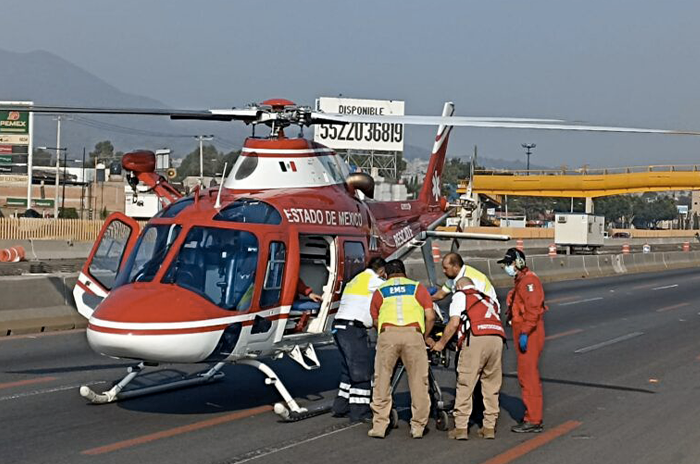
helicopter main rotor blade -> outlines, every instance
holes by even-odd
[[[463,127],[484,128],[496,128],[546,130],[601,132],[636,133],[679,135],[700,135],[700,131],[674,130],[639,128],[567,123],[563,120],[516,118],[470,117],[452,116],[422,116],[400,115],[388,115],[384,116],[332,114],[318,112],[313,112],[312,121],[322,123],[395,123],[413,125],[447,125]]]
[[[53,106],[41,105],[0,105],[0,111],[30,111],[36,113],[67,114],[94,114],[117,115],[156,116],[166,116],[178,120],[206,120],[229,121],[235,120],[252,121],[257,119],[258,115],[258,110],[254,108],[215,110],[191,110],[173,109],[96,107]]]

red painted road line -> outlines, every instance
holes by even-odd
[[[8,341],[22,339],[30,339],[41,338],[49,336],[65,335],[83,332],[85,332],[85,329],[71,329],[69,330],[60,330],[48,332],[38,332],[33,334],[13,335],[2,337],[0,337],[0,342],[4,341]]]
[[[555,334],[548,336],[544,337],[546,341],[555,339],[571,335],[582,332],[584,330],[582,329],[574,329],[560,333]]]
[[[98,455],[130,447],[146,443],[153,441],[178,435],[205,428],[214,426],[248,417],[273,410],[272,406],[266,405],[221,416],[211,419],[153,433],[107,445],[82,451],[81,454],[88,455]]]
[[[661,308],[656,310],[656,312],[663,312],[683,307],[690,305],[690,303],[686,302],[687,303],[682,303],[674,305]]]
[[[561,436],[566,434],[580,426],[583,423],[576,421],[568,421],[552,429],[550,429],[527,441],[482,463],[483,464],[506,464],[511,462]]]
[[[569,300],[574,300],[580,298],[580,296],[576,295],[573,296],[563,297],[552,299],[548,299],[544,302],[547,304],[551,304]]]
[[[23,386],[41,383],[51,382],[52,381],[57,380],[57,377],[41,377],[39,378],[29,379],[25,380],[5,383],[0,383],[0,389],[10,388]]]

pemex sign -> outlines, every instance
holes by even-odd
[[[29,113],[22,111],[0,111],[0,134],[29,134]]]

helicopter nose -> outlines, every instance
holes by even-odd
[[[222,324],[221,314],[205,300],[183,289],[170,286],[166,288],[160,285],[146,286],[131,285],[115,289],[97,308],[88,322],[87,335],[88,342],[93,350],[110,357],[125,358],[156,362],[176,362],[189,363],[203,361],[213,352],[227,324]]]
[[[194,363],[202,361],[208,357],[214,350],[223,331],[217,331],[194,333],[175,333],[143,334],[138,330],[132,330],[116,333],[94,324],[92,318],[86,332],[88,342],[93,350],[104,355],[116,358],[127,358],[155,362]]]

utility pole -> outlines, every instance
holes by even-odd
[[[529,175],[530,167],[530,156],[532,152],[531,150],[535,148],[537,144],[533,143],[522,143],[521,146],[526,149],[527,161],[527,175]]]
[[[84,146],[83,150],[81,168],[81,200],[80,219],[83,220],[84,218],[84,205],[85,183],[85,159],[86,149]]]
[[[201,185],[203,182],[203,141],[209,141],[213,139],[214,135],[199,135],[194,137],[199,141],[199,154],[200,174],[199,176]]]
[[[57,119],[57,127],[56,150],[56,164],[55,185],[54,208],[54,218],[57,219],[58,217],[58,191],[59,187],[60,165],[60,154],[59,150],[61,146],[61,124],[62,116],[58,114]]]

